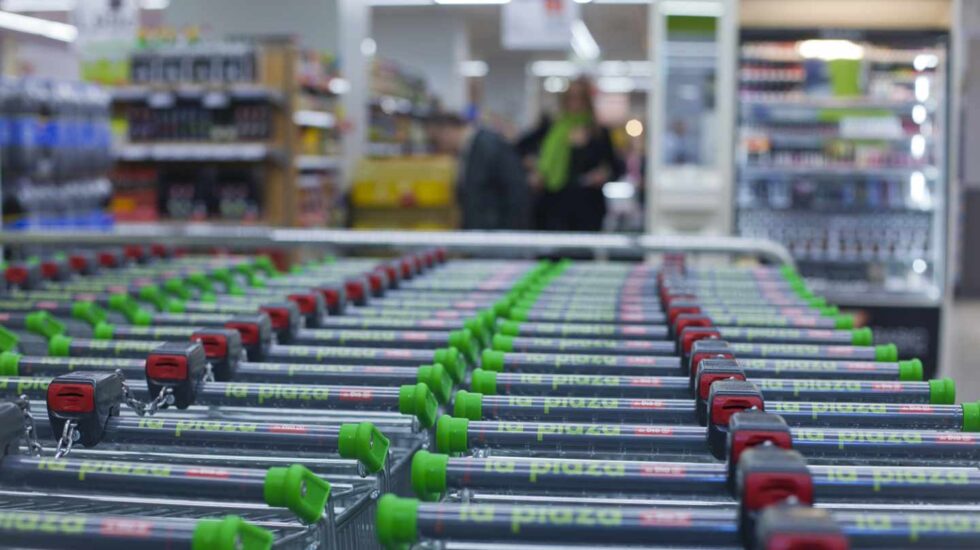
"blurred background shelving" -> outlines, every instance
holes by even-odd
[[[744,30],[740,49],[736,200],[738,232],[744,235],[769,238],[785,243],[800,263],[803,273],[840,302],[860,304],[873,294],[897,301],[924,302],[939,299],[943,273],[945,242],[945,142],[946,50],[946,35],[923,32],[851,32],[829,37],[816,32]]]

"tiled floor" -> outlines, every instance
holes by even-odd
[[[947,364],[947,371],[943,375],[952,377],[957,382],[957,401],[975,401],[980,400],[980,301],[957,301],[954,306],[949,336],[951,340],[951,355]]]

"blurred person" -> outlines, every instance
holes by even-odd
[[[602,188],[606,183],[618,177],[621,172],[621,164],[615,153],[609,130],[595,121],[591,82],[584,77],[571,82],[561,101],[561,111],[549,126],[541,139],[536,166],[536,172],[531,179],[531,185],[539,191],[537,217],[540,229],[564,231],[600,231],[607,210]]]
[[[461,228],[486,230],[499,229],[519,230],[528,228],[530,205],[529,191],[524,170],[515,151],[503,137],[491,130],[467,123],[462,117],[449,113],[435,115],[429,125],[430,136],[438,152],[454,155],[458,158],[456,189],[456,195],[462,216]]]

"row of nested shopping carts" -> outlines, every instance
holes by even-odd
[[[132,246],[117,250],[78,251],[10,264],[4,269],[9,288],[0,299],[0,451],[0,545],[34,548],[350,548],[421,546],[455,548],[639,547],[810,550],[980,547],[980,438],[980,404],[956,402],[953,380],[923,380],[923,364],[899,359],[895,345],[874,343],[872,333],[812,293],[790,268],[693,267],[678,255],[657,264],[448,259],[445,249],[428,250],[392,259],[329,258],[280,272],[267,257],[174,255],[166,246]]]

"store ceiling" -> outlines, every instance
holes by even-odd
[[[590,4],[581,6],[583,20],[601,48],[602,59],[625,60],[647,59],[647,5]],[[470,40],[471,57],[475,59],[490,59],[513,55],[501,48],[501,8],[497,6],[425,6],[421,7],[377,7],[375,13],[382,16],[386,13],[404,13],[409,10],[425,10],[434,17],[451,16],[463,17],[466,21]],[[567,57],[567,52],[524,52],[528,59],[563,59]]]

